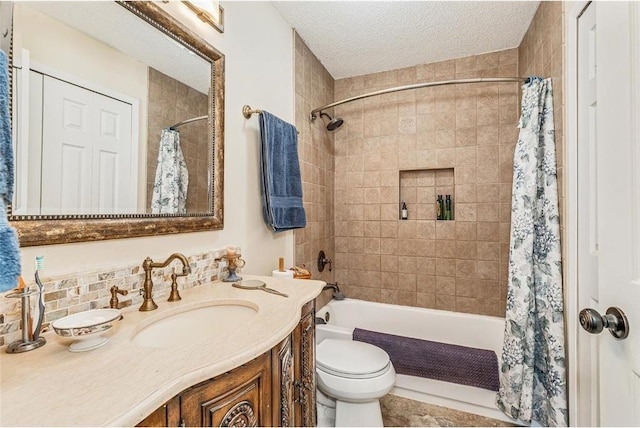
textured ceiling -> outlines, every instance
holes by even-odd
[[[370,1],[275,1],[274,4],[286,21],[294,28],[335,79],[383,71],[518,47],[537,9],[539,1]]]

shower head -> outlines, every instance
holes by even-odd
[[[329,122],[326,127],[328,131],[333,131],[341,126],[342,126],[343,122],[344,122],[342,118],[336,117],[337,118],[332,118],[331,116],[326,113],[322,112],[320,112],[320,116],[326,116],[329,120]]]

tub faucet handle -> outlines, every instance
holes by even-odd
[[[326,256],[323,250],[321,250],[318,255],[317,263],[317,267],[319,272],[323,272],[326,264],[330,265],[329,266],[329,272],[333,271],[332,270],[332,261],[330,258],[326,258]]]

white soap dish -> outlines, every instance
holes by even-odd
[[[54,330],[60,337],[73,340],[68,349],[72,352],[80,352],[87,351],[98,348],[107,343],[108,339],[102,335],[108,331],[121,316],[121,311],[118,309],[96,309],[73,314],[59,319],[53,322],[52,326]]]

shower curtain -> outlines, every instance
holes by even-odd
[[[568,422],[566,391],[563,301],[558,198],[551,79],[531,78],[522,87],[522,112],[519,124],[520,132],[515,151],[512,198],[510,251],[505,333],[500,372],[500,387],[497,397],[497,405],[509,416],[527,423],[534,420],[545,426],[566,426]]]
[[[169,128],[167,128],[162,131],[157,162],[157,167],[153,191],[151,207],[153,214],[185,214],[188,185],[188,171],[180,145],[180,137],[178,132]]]

